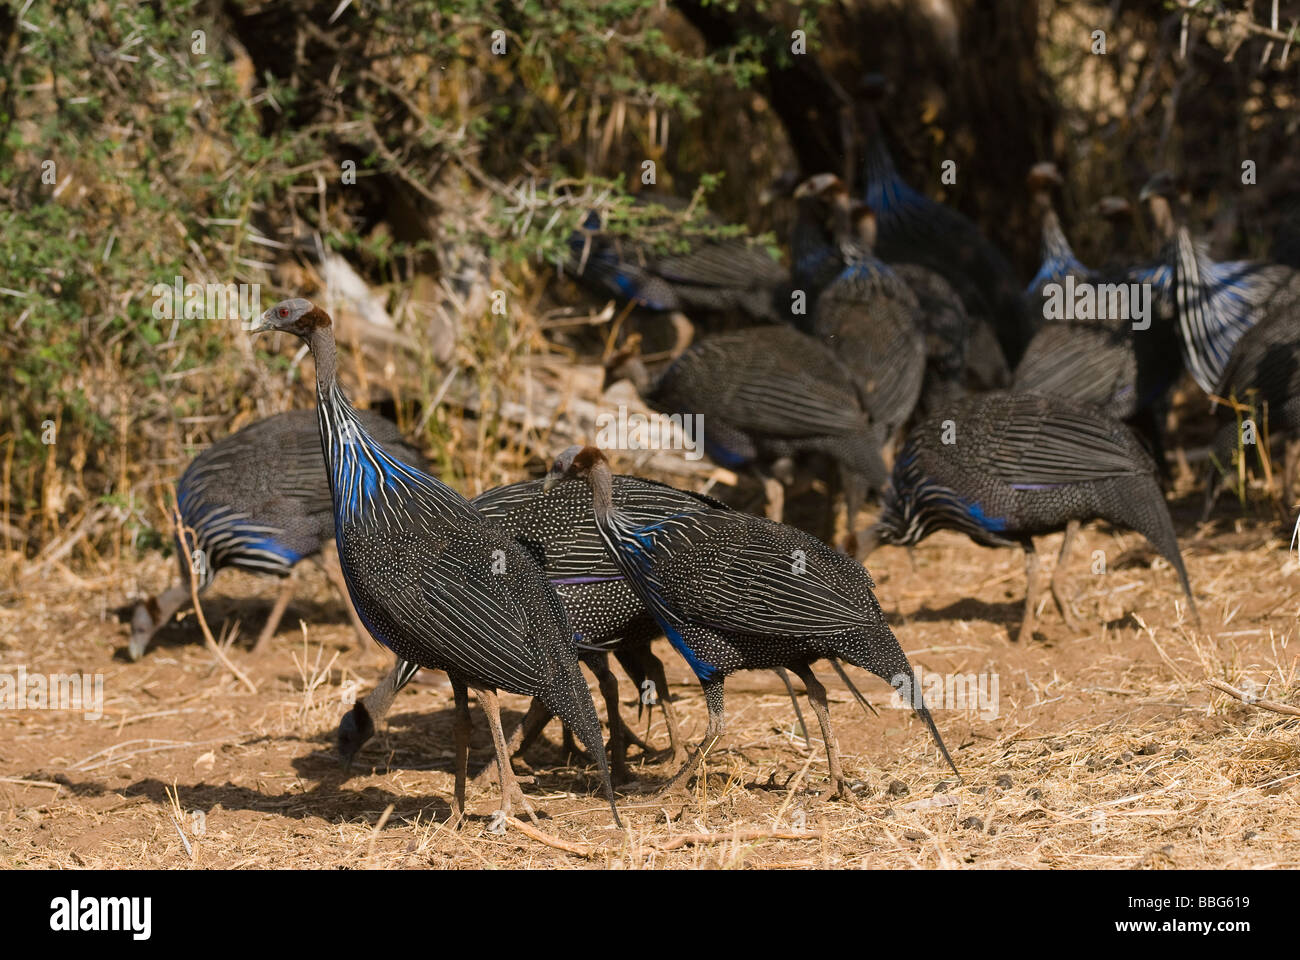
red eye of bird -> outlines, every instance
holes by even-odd
[[[280,317],[287,317],[289,312],[287,308],[282,307],[279,311]]]

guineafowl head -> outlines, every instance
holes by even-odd
[[[374,724],[368,710],[362,702],[357,702],[353,707],[342,719],[339,725],[337,739],[341,765],[345,773],[350,771],[355,756],[361,748],[374,734]]]
[[[293,298],[279,302],[263,313],[251,330],[254,334],[263,332],[274,331],[290,333],[305,339],[309,337],[315,329],[331,326],[331,319],[323,310],[306,298]]]
[[[1178,194],[1178,186],[1175,176],[1168,170],[1155,172],[1141,189],[1138,200],[1144,202],[1154,197],[1163,197],[1167,199],[1172,199]]]
[[[131,632],[128,649],[131,660],[138,661],[143,655],[157,630],[160,611],[156,598],[151,597],[137,605],[132,617]]]
[[[1047,191],[1054,187],[1059,187],[1063,185],[1064,181],[1056,165],[1050,162],[1042,162],[1034,165],[1030,170],[1027,176],[1027,186],[1031,192],[1038,192]]]
[[[832,173],[818,173],[805,180],[796,187],[793,194],[794,198],[799,199],[807,197],[819,200],[828,206],[849,196],[849,190],[842,180],[836,175]]]
[[[1112,195],[1102,197],[1097,203],[1095,209],[1102,218],[1112,222],[1120,222],[1130,219],[1133,214],[1133,207],[1126,198]]]
[[[544,480],[543,491],[549,491],[556,483],[566,479],[586,479],[602,466],[608,469],[608,460],[597,447],[572,445],[557,456]]]

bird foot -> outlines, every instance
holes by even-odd
[[[1070,599],[1062,590],[1053,587],[1052,592],[1053,597],[1067,628],[1074,633],[1079,633],[1083,629]]]
[[[834,799],[845,801],[859,810],[864,809],[863,805],[859,798],[854,794],[846,778],[840,778],[838,782],[831,785],[824,791],[819,794],[817,798],[819,802],[827,802]]]

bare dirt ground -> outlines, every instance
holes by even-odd
[[[490,832],[497,787],[470,792],[468,821],[457,830],[446,826],[451,788],[451,695],[444,682],[411,686],[399,696],[387,726],[366,746],[348,780],[338,770],[333,737],[349,680],[368,688],[387,669],[387,653],[359,644],[327,579],[312,567],[270,648],[255,656],[247,651],[279,586],[270,580],[224,571],[204,604],[214,633],[244,623],[228,656],[257,689],[252,692],[205,649],[193,614],[162,632],[142,663],[125,660],[126,627],[114,613],[132,590],[159,588],[174,568],[160,557],[101,576],[57,570],[25,581],[22,601],[0,608],[0,659],[9,671],[104,674],[104,717],[40,710],[0,711],[0,865],[40,867],[989,867],[1300,867],[1300,721],[1245,704],[1206,686],[1212,677],[1276,701],[1300,705],[1295,642],[1300,584],[1281,523],[1220,519],[1211,529],[1190,523],[1191,501],[1175,512],[1203,626],[1191,626],[1174,576],[1137,535],[1090,524],[1073,554],[1068,582],[1086,632],[1071,634],[1048,598],[1033,643],[1013,642],[1025,585],[1020,551],[984,550],[955,535],[937,534],[914,551],[882,549],[869,562],[883,606],[912,662],[929,672],[997,677],[997,712],[936,706],[936,720],[965,778],[958,786],[917,718],[888,704],[893,694],[882,681],[849,668],[881,716],[867,719],[826,664],[821,665],[848,774],[861,784],[859,805],[820,799],[827,768],[819,736],[806,751],[780,681],[771,673],[741,673],[727,682],[728,732],[690,795],[656,799],[649,791],[672,773],[666,752],[631,759],[638,783],[620,792],[627,834],[614,832],[590,764],[563,756],[558,724],[521,761],[534,778],[524,784],[550,845],[515,828]],[[693,743],[706,723],[702,694],[678,655],[660,642],[685,735]],[[481,713],[476,709],[471,774],[493,755]],[[640,735],[647,729],[624,677],[624,716]],[[656,712],[648,742],[665,749],[668,741]],[[1040,542],[1046,576],[1061,538]],[[527,708],[523,698],[505,697],[513,721]],[[1103,551],[1107,573],[1093,573],[1095,551]]]

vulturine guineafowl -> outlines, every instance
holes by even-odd
[[[880,489],[888,475],[880,453],[885,437],[881,427],[872,421],[859,396],[854,377],[822,342],[785,324],[749,328],[703,337],[683,353],[652,383],[638,364],[626,366],[647,404],[667,414],[702,415],[704,452],[721,466],[767,465],[806,452],[824,453],[838,464],[845,493],[850,540],[855,529],[854,521],[868,490]],[[694,417],[683,420],[693,431]]]
[[[610,744],[616,775],[626,777],[623,737],[619,729],[617,685],[605,664],[606,651],[615,653],[642,693],[653,692],[650,702],[662,708],[674,754],[679,761],[684,758],[662,664],[650,649],[650,643],[662,633],[649,613],[607,556],[592,520],[590,494],[580,483],[542,495],[543,481],[527,481],[489,490],[470,502],[491,523],[521,544],[540,564],[559,595],[582,646],[578,654],[600,679],[611,724]],[[701,505],[723,506],[713,499],[638,478],[615,477],[615,498],[622,507],[646,524]],[[398,664],[388,678],[344,718],[339,734],[340,752],[346,762],[373,733],[374,724],[390,707],[392,696],[415,675]],[[641,688],[644,679],[654,685],[648,691]]]
[[[887,437],[908,419],[919,397],[925,370],[926,355],[918,299],[909,286],[887,265],[874,255],[875,220],[870,208],[851,202],[839,179],[819,177],[801,184],[795,195],[801,199],[815,190],[843,265],[832,281],[819,293],[812,316],[811,332],[830,346],[854,378],[864,405],[873,421],[882,426]]]
[[[1217,262],[1209,256],[1207,242],[1194,239],[1183,217],[1181,197],[1176,179],[1164,171],[1155,174],[1143,188],[1141,197],[1149,203],[1159,233],[1169,236],[1158,258],[1162,261],[1143,272],[1143,278],[1157,284],[1167,283],[1171,290],[1183,363],[1201,389],[1212,396],[1221,381],[1234,345],[1249,328],[1269,317],[1300,310],[1300,270],[1285,265],[1251,260]]]
[[[558,456],[546,480],[550,485],[577,478],[590,486],[594,520],[607,552],[701,681],[710,717],[703,741],[667,787],[683,786],[724,731],[723,689],[726,676],[739,669],[791,668],[804,682],[827,747],[831,789],[843,797],[853,796],[840,764],[824,689],[811,670],[812,662],[835,657],[875,673],[903,693],[925,723],[947,762],[953,764],[916,685],[914,673],[872,594],[873,583],[862,566],[799,530],[739,512],[705,507],[644,526],[616,506],[609,463],[597,448],[574,446]]]
[[[867,534],[868,550],[880,544],[914,545],[941,528],[961,531],[979,544],[992,547],[1023,546],[1026,556],[1028,587],[1019,640],[1031,638],[1038,593],[1037,558],[1032,538],[1066,528],[1066,535],[1052,578],[1052,593],[1071,628],[1075,621],[1060,583],[1073,534],[1079,523],[1097,518],[1140,532],[1175,569],[1194,616],[1195,605],[1169,512],[1156,479],[1154,462],[1126,426],[1089,406],[1043,395],[1003,392],[962,399],[914,426],[896,462],[880,519]]]
[[[1044,317],[1044,299],[1048,285],[1062,284],[1071,274],[1078,279],[1087,279],[1091,273],[1076,257],[1071,246],[1062,229],[1052,198],[1052,190],[1061,186],[1064,182],[1054,163],[1044,162],[1035,165],[1028,174],[1027,181],[1033,209],[1040,219],[1041,229],[1040,249],[1041,265],[1025,291],[1026,311],[1037,318]]]
[[[693,238],[683,252],[654,252],[647,246],[604,230],[600,215],[593,210],[570,240],[570,268],[581,280],[603,293],[652,311],[717,312],[740,311],[757,321],[777,321],[779,299],[788,284],[788,272],[762,248],[736,237]],[[656,195],[637,198],[640,204],[652,202],[671,210],[683,210],[687,204],[678,198]]]
[[[1093,271],[1078,260],[1060,226],[1049,191],[1062,182],[1053,164],[1043,163],[1032,168],[1027,183],[1042,221],[1042,265],[1026,292],[1027,309],[1037,312],[1045,321],[1030,342],[1015,372],[1013,387],[1017,392],[1035,392],[1094,405],[1109,415],[1128,421],[1142,412],[1141,424],[1154,450],[1163,450],[1160,432],[1146,410],[1162,398],[1181,370],[1172,318],[1158,309],[1157,298],[1139,275],[1141,268],[1127,267]]]
[[[860,237],[849,234],[850,250],[845,250],[834,226],[837,217],[842,223],[841,233],[848,231],[856,220],[858,230],[873,230],[874,220],[868,222],[869,208],[853,204],[847,186],[835,174],[821,173],[807,179],[794,190],[799,213],[792,233],[792,282],[797,293],[803,293],[804,314],[791,316],[800,328],[812,333],[818,325],[818,300],[824,290],[845,276],[853,246],[877,264],[871,249],[875,241],[873,233],[865,237],[867,250],[861,251]],[[922,333],[926,362],[925,380],[921,395],[923,402],[961,394],[968,378],[977,389],[1007,385],[1007,372],[1000,348],[993,344],[991,363],[968,372],[968,350],[973,326],[957,293],[939,273],[913,263],[888,264],[887,271],[906,286],[911,295],[899,294],[895,298],[906,303],[914,298],[913,325]],[[890,295],[892,285],[886,281],[882,294]]]
[[[906,183],[899,174],[887,144],[877,110],[889,87],[883,77],[874,74],[864,79],[865,98],[860,113],[865,143],[864,198],[878,219],[877,255],[887,263],[916,263],[938,272],[956,289],[973,321],[991,323],[1008,364],[1016,364],[1035,327],[1024,312],[1020,286],[1008,261],[970,219],[954,209],[929,198]]]
[[[133,615],[129,652],[132,660],[140,660],[157,631],[192,602],[190,576],[192,568],[200,594],[209,587],[218,571],[228,566],[287,578],[299,560],[318,557],[333,538],[333,511],[316,418],[311,411],[289,411],[260,420],[217,442],[194,458],[176,484],[177,504],[188,542],[183,550],[177,540],[181,581],[138,605]],[[424,457],[405,443],[395,425],[370,411],[357,412],[363,426],[399,460],[424,469]],[[294,582],[288,578],[254,646],[257,650],[273,635],[292,596]],[[331,574],[347,603],[346,590],[332,556],[320,563]],[[348,603],[348,611],[361,637],[366,635]]]
[[[1283,495],[1287,504],[1293,503],[1298,444],[1300,440],[1300,311],[1272,314],[1245,332],[1235,345],[1215,394],[1223,400],[1245,405],[1246,409],[1239,410],[1226,403],[1220,405],[1220,426],[1214,441],[1210,476],[1207,481],[1203,518],[1208,519],[1220,489],[1219,471],[1226,473],[1234,466],[1234,453],[1259,452],[1274,434],[1287,433],[1286,451],[1283,463]]]
[[[1208,255],[1205,245],[1192,239],[1186,225],[1178,226],[1175,239],[1175,287],[1178,322],[1185,364],[1199,386],[1210,395],[1218,387],[1235,344],[1248,329],[1266,319],[1300,310],[1300,271],[1288,266],[1255,261],[1214,262]]]
[[[335,341],[330,316],[305,298],[282,301],[264,313],[252,332],[279,331],[297,336],[309,345],[316,364],[317,411],[335,515],[335,534],[344,578],[360,618],[374,638],[405,660],[448,672],[456,702],[456,776],[454,816],[463,814],[469,741],[468,689],[474,688],[488,718],[496,748],[503,808],[508,813],[515,795],[532,815],[513,773],[501,725],[497,690],[536,697],[573,729],[597,765],[616,825],[618,818],[598,717],[578,661],[574,638],[563,605],[536,559],[515,540],[498,529],[454,490],[429,475],[394,458],[366,431],[338,381]]]
[[[642,695],[642,703],[662,707],[676,764],[686,760],[662,664],[650,649],[650,642],[663,633],[622,572],[608,556],[594,522],[590,489],[582,483],[564,484],[543,494],[543,481],[529,481],[489,490],[471,502],[482,514],[536,557],[558,592],[581,643],[580,657],[600,680],[611,725],[610,747],[616,776],[627,778],[616,685],[605,663],[605,650],[615,655]],[[621,475],[613,477],[613,502],[639,525],[651,525],[700,508],[730,509],[717,500],[652,481]],[[341,720],[338,736],[340,754],[346,768],[392,705],[394,695],[414,677],[417,667],[400,660],[382,682]],[[511,753],[524,749],[551,715],[536,699],[528,714],[509,739]],[[841,674],[860,703],[864,701],[845,674]],[[802,725],[797,699],[794,707]]]

